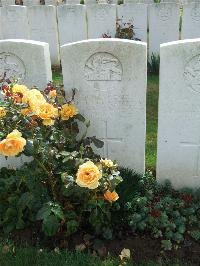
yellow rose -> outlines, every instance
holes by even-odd
[[[47,103],[44,103],[40,105],[37,113],[38,117],[42,119],[43,120],[43,124],[47,126],[49,125],[53,125],[55,121],[53,120],[56,119],[58,116],[58,109],[56,108],[51,104]]]
[[[5,117],[7,112],[6,111],[4,107],[0,107],[0,118],[1,118]]]
[[[15,156],[22,152],[24,149],[25,144],[26,146],[26,140],[23,138],[21,133],[17,130],[13,130],[10,134],[7,135],[6,139],[5,139],[0,142],[0,154],[4,156]]]
[[[115,164],[114,164],[112,160],[106,159],[101,159],[100,163],[105,167],[110,168],[111,168],[117,165]]]
[[[21,102],[23,103],[27,103],[28,98],[28,94],[29,90],[28,89],[25,85],[21,85],[15,84],[12,88],[13,95],[14,94],[21,94]]]
[[[118,194],[114,191],[112,192],[108,190],[104,193],[104,197],[107,201],[112,202],[117,201],[119,198]]]
[[[78,110],[75,105],[71,104],[64,104],[62,107],[61,112],[60,110],[61,119],[64,120],[69,120],[67,119],[71,118],[77,114],[78,114]]]
[[[33,89],[29,91],[28,96],[28,103],[32,111],[33,112],[37,112],[40,105],[46,103],[46,101],[44,97],[40,91],[36,89]]]
[[[76,182],[80,187],[85,187],[91,189],[96,189],[99,185],[99,180],[101,177],[101,173],[98,168],[92,161],[89,161],[79,166],[79,168],[77,173],[77,177]]]

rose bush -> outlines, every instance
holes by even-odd
[[[1,91],[3,99],[0,103],[0,156],[12,157],[24,155],[31,158],[18,170],[1,169],[0,174],[0,225],[6,232],[34,225],[37,220],[46,235],[51,236],[64,231],[68,236],[80,229],[86,228],[94,233],[103,235],[109,239],[112,234],[112,224],[110,212],[112,207],[111,203],[119,199],[115,189],[122,180],[116,163],[108,159],[103,159],[92,150],[92,144],[101,149],[104,143],[94,137],[86,137],[89,123],[79,112],[74,103],[75,90],[72,90],[71,98],[67,100],[63,87],[49,83],[43,92],[35,88],[29,89],[23,85],[8,83],[8,81],[2,81]],[[79,124],[83,124],[84,133],[79,131]]]

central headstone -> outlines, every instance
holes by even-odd
[[[157,172],[157,177],[159,181],[163,181],[168,178],[171,181],[175,188],[190,187],[196,188],[200,186],[200,39],[168,43],[161,45],[161,53],[160,76],[159,109],[158,149]]]
[[[59,6],[57,9],[58,23],[59,35],[60,45],[63,45],[70,42],[73,42],[87,39],[87,29],[86,10],[86,6],[78,4],[76,5],[67,5]]]
[[[88,31],[88,39],[96,38],[111,37],[115,37],[116,31],[116,5],[102,4],[94,5],[96,4],[92,5],[88,5],[87,8]]]
[[[105,145],[101,152],[102,156],[117,160],[121,166],[130,167],[140,173],[144,172],[145,144],[146,88],[146,59],[147,48],[145,43],[125,40],[113,39],[98,39],[68,44],[61,47],[61,56],[65,91],[71,95],[71,89],[76,87],[77,91],[75,97],[76,103],[80,112],[91,121],[91,126],[87,136],[95,136],[104,141]]]
[[[179,20],[180,14],[179,5],[173,2],[174,3],[165,3],[153,4],[149,6],[149,52],[150,56],[153,52],[154,55],[158,55],[160,50],[160,44],[167,42],[179,40]]]

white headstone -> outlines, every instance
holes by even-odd
[[[200,39],[188,40],[169,43],[161,45],[161,55],[160,76],[159,109],[158,149],[157,174],[158,181],[163,181],[168,178],[171,181],[175,188],[190,187],[196,188],[200,186],[200,85],[199,81],[200,73]]]
[[[66,4],[80,4],[80,0],[66,0]]]
[[[71,94],[71,88],[77,88],[77,92],[75,96],[76,103],[80,111],[85,117],[91,121],[91,126],[88,132],[88,136],[95,136],[103,140],[105,144],[101,152],[104,157],[115,159],[123,166],[130,167],[140,173],[144,172],[145,145],[146,97],[146,59],[147,47],[145,43],[127,40],[111,39],[94,39],[65,45],[61,47],[61,56],[64,84],[67,93]]]
[[[26,40],[0,40],[0,78],[4,72],[7,72],[7,78],[20,78],[20,82],[25,84],[28,86],[37,86],[42,90],[50,80],[52,80],[51,66],[50,62],[49,45],[46,43],[39,42]]]
[[[52,5],[57,6],[57,0],[45,0],[45,5]]]
[[[0,28],[2,28],[2,35],[3,39],[30,39],[30,30],[28,22],[27,9],[28,8],[23,6],[19,6],[15,5],[17,6],[6,6],[1,8],[1,10],[0,25],[4,25]]]
[[[160,46],[161,43],[163,43],[171,41],[175,41],[179,39],[179,16],[180,12],[179,9],[179,5],[175,3],[161,3],[159,4],[153,4],[149,6],[149,54],[151,55],[152,53],[157,54],[159,54]]]
[[[99,4],[97,5],[88,5],[87,9],[88,29],[88,37],[89,39],[96,38],[101,38],[104,36],[115,37],[116,31],[116,5],[103,4]]]
[[[183,10],[182,27],[181,38],[183,39],[200,38],[200,2],[198,3],[193,3],[186,5],[183,6]]]
[[[26,6],[40,5],[40,0],[23,0],[23,5]]]
[[[119,5],[117,8],[117,12],[118,22],[121,26],[122,25],[125,23],[127,28],[127,23],[130,23],[134,28],[135,38],[137,38],[145,42],[147,42],[147,5],[143,4],[126,4],[122,5]]]
[[[30,28],[30,35],[32,40],[35,40],[49,43],[51,58],[52,65],[60,65],[59,44],[58,35],[58,31],[56,13],[56,7],[54,6],[48,6],[44,5],[42,6],[36,5],[38,6],[33,6],[28,8],[28,12]]]
[[[2,6],[13,5],[15,5],[15,0],[1,0],[1,2]]]
[[[126,4],[129,3],[133,4],[131,3],[137,3],[150,4],[154,3],[154,0],[124,0],[125,5]]]
[[[86,7],[83,5],[64,5],[59,7],[58,7],[57,11],[58,15],[58,23],[59,33],[60,45],[66,44],[66,43],[78,41],[87,39],[87,33],[86,12]]]

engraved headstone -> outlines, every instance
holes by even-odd
[[[127,40],[111,39],[97,39],[68,44],[61,47],[61,57],[65,90],[71,95],[71,88],[78,88],[75,97],[76,103],[80,111],[85,117],[91,121],[91,125],[88,132],[88,136],[95,136],[104,141],[104,148],[99,151],[102,156],[117,160],[123,166],[130,167],[141,173],[144,172],[145,143],[146,85],[146,52],[147,48],[145,43]]]
[[[103,4],[100,4],[96,5],[88,5],[87,9],[88,29],[88,37],[89,39],[94,38],[111,37],[115,37],[116,31],[116,5]]]
[[[169,43],[161,45],[160,83],[159,100],[159,118],[158,143],[157,177],[159,181],[170,180],[175,188],[190,187],[196,188],[200,186],[200,82],[200,39],[188,40]]]
[[[62,5],[64,6],[59,6],[57,10],[58,18],[59,37],[60,41],[60,45],[66,44],[66,43],[78,41],[87,39],[87,33],[86,12],[86,7],[83,5]]]
[[[19,82],[27,85],[28,86],[37,86],[42,89],[52,78],[49,51],[49,45],[46,43],[24,40],[0,40],[0,80],[6,72],[6,77],[12,80],[19,78]]]
[[[27,7],[15,5],[16,6],[6,6],[1,8],[1,10],[0,25],[4,25],[1,27],[2,33],[3,40],[4,39],[30,39],[30,30],[28,22],[27,9]]]
[[[44,89],[47,83],[52,80],[51,66],[50,61],[49,45],[46,43],[24,40],[0,40],[0,80],[6,72],[6,78],[8,78],[12,81],[19,79],[19,83],[27,85],[30,88],[37,85],[40,89]],[[25,157],[11,158],[7,159],[0,155],[0,167],[20,167],[25,159]]]
[[[134,37],[141,40],[145,42],[147,42],[147,5],[143,4],[125,4],[123,5],[119,5],[117,8],[117,13],[118,23],[123,26],[122,27],[123,29],[124,22],[126,27],[131,26],[132,24],[135,35]]]
[[[160,46],[161,43],[169,42],[171,41],[175,41],[179,39],[179,5],[175,3],[162,3],[158,4],[153,4],[149,6],[149,54],[151,55],[152,53],[157,54],[159,54]]]
[[[36,5],[38,6],[33,6],[28,8],[28,13],[30,29],[30,35],[32,40],[40,41],[49,43],[51,58],[52,65],[59,65],[60,63],[59,47],[58,32],[56,13],[56,7],[54,6],[48,6],[44,5],[42,6]]]
[[[199,38],[200,36],[200,2],[198,3],[193,3],[186,5],[183,6],[183,12],[182,23],[182,27],[181,38],[184,39]]]

